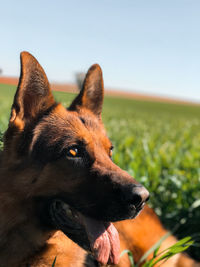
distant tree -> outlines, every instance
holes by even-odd
[[[0,67],[0,75],[2,75],[3,71]]]
[[[77,72],[75,75],[76,83],[80,92],[81,88],[82,90],[82,86],[85,78],[85,73],[83,72]]]

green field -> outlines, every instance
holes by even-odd
[[[113,98],[107,97],[104,102],[103,119],[107,129],[109,136],[113,142],[115,148],[113,158],[118,165],[127,171],[147,187],[151,194],[150,204],[155,210],[160,217],[167,228],[172,229],[178,225],[178,229],[175,233],[180,237],[195,234],[196,241],[200,239],[200,229],[199,225],[200,219],[200,106],[192,106],[164,103],[146,102],[129,99]],[[13,86],[0,85],[0,132],[3,133],[7,126],[10,108],[15,90]],[[66,106],[69,104],[74,95],[60,92],[55,92],[55,98]],[[191,254],[200,260],[199,249],[194,247],[189,250]]]

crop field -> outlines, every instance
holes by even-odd
[[[199,224],[200,220],[200,106],[193,106],[177,104],[137,101],[132,99],[116,98],[106,97],[104,103],[103,118],[108,134],[114,145],[114,153],[113,158],[114,162],[127,171],[148,188],[151,195],[150,204],[160,217],[162,221],[167,228],[172,230],[176,228],[175,234],[180,238],[189,235],[199,242],[200,238],[200,228]],[[0,131],[1,137],[7,126],[10,109],[15,91],[15,86],[0,85]],[[54,94],[57,100],[68,106],[74,95],[61,92],[55,92]],[[192,247],[190,250],[191,255],[200,261],[199,247]],[[0,142],[0,147],[2,147],[2,142]]]

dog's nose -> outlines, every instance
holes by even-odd
[[[130,204],[134,205],[137,209],[138,208],[142,207],[143,204],[149,200],[149,193],[146,188],[139,184],[137,185],[129,185],[127,189],[126,190],[125,196],[125,200]]]
[[[133,193],[132,198],[132,204],[133,204],[137,207],[139,207],[144,203],[148,201],[149,197],[149,193],[146,188],[140,185],[136,185],[138,186],[134,186],[132,190]]]

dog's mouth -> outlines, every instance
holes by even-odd
[[[120,250],[120,245],[119,236],[117,231],[113,224],[109,222],[98,221],[92,218],[88,217],[77,211],[67,204],[61,200],[56,199],[52,202],[50,206],[50,215],[53,226],[62,231],[71,239],[86,250],[91,252],[95,258],[99,263],[103,265],[110,264],[118,264],[119,260]]]

